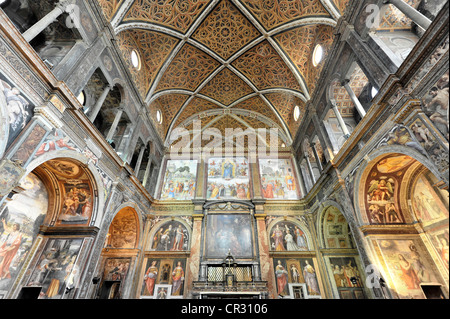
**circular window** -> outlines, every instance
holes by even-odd
[[[299,106],[296,105],[294,109],[294,120],[297,121],[298,121],[298,120],[300,116],[300,110]]]
[[[161,111],[159,110],[157,110],[156,113],[156,118],[158,123],[161,124],[162,124],[163,120]]]
[[[375,87],[372,87],[371,94],[373,99],[376,95],[377,95],[378,91]]]
[[[315,48],[313,54],[313,64],[315,67],[322,61],[324,52],[323,49],[323,48],[319,43]]]
[[[81,91],[77,98],[77,99],[82,106],[86,105],[85,104],[85,95],[84,91]]]
[[[133,67],[138,68],[136,69],[140,69],[140,59],[138,54],[134,49],[131,53],[131,60]]]

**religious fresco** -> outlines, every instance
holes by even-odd
[[[371,224],[393,224],[404,223],[404,219],[400,210],[399,195],[399,188],[405,172],[415,160],[408,156],[398,154],[394,154],[380,160],[371,170],[367,179],[365,187],[365,205],[369,220]]]
[[[207,199],[211,200],[230,199],[250,199],[251,197],[249,173],[249,165],[247,159],[242,157],[237,157],[235,158],[210,158],[208,162],[207,175]]]
[[[209,258],[225,258],[230,251],[233,257],[250,258],[253,256],[253,231],[251,217],[249,214],[211,214],[207,216],[206,231],[206,237],[205,241],[206,247],[206,256]]]
[[[53,131],[49,134],[45,140],[40,146],[36,152],[34,157],[38,157],[42,155],[52,151],[67,150],[71,150],[81,152],[64,132],[60,129],[53,129]]]
[[[449,71],[447,71],[433,86],[428,92],[422,99],[422,108],[425,113],[433,123],[437,129],[441,132],[446,139],[449,140],[449,121],[448,117],[449,97]]]
[[[308,249],[307,241],[306,236],[300,227],[294,223],[290,222],[283,221],[278,223],[274,225],[269,233],[270,240],[271,250],[278,251],[307,251]]]
[[[182,258],[147,258],[144,269],[145,273],[144,274],[141,293],[141,297],[160,299],[173,298],[180,298],[184,295],[186,260]],[[165,292],[160,289],[161,287],[166,288]]]
[[[4,209],[0,214],[0,299],[5,295],[17,276],[24,262],[28,255],[42,223],[46,215],[48,207],[48,193],[42,181],[34,174],[31,173],[21,180],[20,186],[24,191],[14,195],[11,201],[8,201]]]
[[[17,88],[15,84],[8,80],[4,75],[0,73],[0,92],[2,100],[4,99],[6,101],[7,109],[9,117],[9,134],[8,138],[7,147],[9,147],[14,140],[30,121],[33,115],[34,106],[32,102]]]
[[[413,210],[418,220],[420,220],[425,226],[448,218],[449,216],[449,194],[448,190],[444,190],[434,186],[432,186],[438,182],[437,178],[429,171],[427,170],[418,177],[413,188],[411,199]]]
[[[331,206],[326,209],[324,214],[323,221],[322,230],[324,238],[325,248],[352,248],[356,247],[353,241],[349,227],[347,222],[345,218],[338,208]]]
[[[72,289],[76,287],[81,274],[80,269],[76,262],[83,239],[50,239],[46,245],[34,268],[32,273],[26,285],[28,287],[42,287],[39,297],[39,299],[62,299],[66,289]]]
[[[393,283],[394,287],[389,288],[396,293],[400,299],[424,299],[425,297],[421,288],[421,283],[432,282],[439,282],[433,271],[435,268],[430,261],[430,258],[427,251],[421,247],[417,240],[378,239],[376,242],[382,258]]]
[[[62,183],[64,193],[62,207],[58,220],[59,224],[87,224],[91,216],[93,207],[93,196],[90,184],[88,180],[76,179],[69,179]]]
[[[121,299],[122,294],[123,286],[128,274],[131,261],[131,258],[107,258],[105,264],[103,271],[102,282],[100,285],[100,291],[106,281],[115,282],[109,290],[108,296],[103,296],[107,299]]]
[[[157,229],[153,236],[150,248],[150,250],[159,251],[184,251],[189,250],[189,233],[185,226],[181,222],[175,221],[170,221],[165,223]]]
[[[259,159],[259,166],[263,197],[267,199],[289,199],[296,200],[299,198],[298,191],[298,186],[294,176],[295,176],[293,167],[290,159]]]
[[[113,248],[136,248],[137,244],[138,236],[138,232],[139,226],[137,218],[136,213],[132,208],[127,207],[118,212],[111,224],[109,229],[107,242],[106,246]]]
[[[333,275],[334,281],[341,299],[366,299],[362,288],[364,287],[364,280],[359,269],[354,257],[329,257],[330,265],[329,273]]]
[[[161,192],[161,200],[189,200],[194,198],[196,186],[197,166],[197,160],[168,160],[164,177],[164,181]]]
[[[294,297],[290,295],[289,284],[299,284],[303,283],[306,284],[307,296],[313,296],[318,297],[321,295],[319,286],[319,282],[316,273],[316,268],[312,258],[280,258],[274,257],[273,259],[276,282],[277,295],[285,296]]]

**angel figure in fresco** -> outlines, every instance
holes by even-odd
[[[283,265],[282,265],[280,260],[278,260],[278,263],[275,270],[276,278],[278,289],[278,294],[283,295],[281,294],[285,293],[285,289],[287,285],[288,281],[288,274]]]
[[[157,261],[152,261],[151,265],[144,276],[144,280],[146,288],[149,293],[149,295],[153,295],[154,291],[155,283],[157,276],[158,272],[158,268],[156,266]]]
[[[391,178],[386,181],[385,179],[376,180],[372,180],[370,183],[370,188],[369,186],[368,194],[370,195],[370,199],[374,201],[383,201],[388,200],[393,196],[394,192],[394,185],[393,187],[394,182]]]
[[[172,292],[171,294],[175,296],[180,295],[181,295],[181,289],[184,279],[184,270],[183,270],[181,262],[178,262],[172,273],[172,281],[173,279],[172,288]]]
[[[274,247],[276,251],[284,251],[286,250],[284,246],[284,234],[282,228],[281,230],[278,224],[277,224],[274,231],[273,232],[271,237],[274,239],[273,249]]]

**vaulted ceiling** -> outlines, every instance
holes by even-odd
[[[105,17],[115,30],[119,47],[137,88],[148,107],[155,126],[168,147],[170,134],[176,126],[191,129],[194,120],[200,120],[203,128],[215,128],[222,130],[227,126],[235,128],[280,128],[280,142],[290,145],[300,127],[306,104],[319,84],[318,79],[324,60],[315,67],[312,62],[313,51],[318,43],[324,48],[325,56],[332,44],[334,28],[349,0],[121,0],[98,0]],[[141,58],[141,66],[136,68],[132,66],[131,53],[134,49]],[[296,122],[293,116],[293,110],[296,105],[301,109],[300,117]],[[156,113],[159,109],[164,116],[161,124],[156,119]]]

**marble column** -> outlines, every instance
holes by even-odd
[[[22,34],[22,35],[28,43],[31,41],[51,24],[61,15],[62,15],[66,8],[70,3],[68,0],[63,0],[58,3],[54,9],[47,14]]]
[[[106,139],[109,143],[113,141],[112,140],[113,138],[119,122],[122,116],[124,110],[122,109],[124,108],[119,108],[117,112],[114,120],[106,137]]]
[[[366,114],[366,112],[363,107],[358,98],[352,89],[349,84],[349,80],[344,80],[344,82],[342,84],[346,90],[350,97],[355,107],[361,118],[362,120]]]
[[[316,182],[316,180],[311,163],[309,159],[309,154],[306,152],[305,151],[304,157],[307,164],[307,167],[311,176],[311,177],[314,185]]]
[[[425,30],[431,25],[432,21],[429,19],[424,15],[404,1],[402,0],[385,0],[384,3],[388,3],[392,4],[400,10],[403,14],[409,18],[415,23]]]
[[[267,282],[269,294],[269,299],[276,298],[278,294],[277,291],[274,275],[273,259],[270,256],[270,245],[266,231],[266,223],[265,221],[266,217],[266,213],[255,213],[256,222],[258,239],[259,255],[259,260],[261,272],[261,280]]]
[[[312,146],[311,145],[314,155],[319,171],[322,172],[323,170],[322,164],[316,148],[315,145],[317,143],[313,143]]]
[[[193,220],[193,225],[191,239],[191,244],[189,261],[187,265],[187,284],[186,291],[190,293],[192,292],[193,285],[193,281],[199,281],[200,267],[201,239],[203,219],[204,215],[201,211],[196,213],[192,216]]]
[[[343,132],[345,138],[347,138],[351,135],[350,134],[346,125],[335,102],[332,102],[331,107],[338,121],[340,127]]]
[[[96,103],[94,107],[90,113],[89,118],[90,121],[93,122],[97,116],[109,92],[111,91],[112,87],[108,85],[104,90],[99,98]]]
[[[142,164],[143,156],[146,149],[146,145],[143,145],[140,150],[140,151],[136,164],[134,168],[134,170],[136,177],[138,177],[141,164]]]
[[[152,162],[150,158],[148,160],[145,172],[142,183],[142,184],[146,189],[146,185],[149,179],[151,169],[152,165]]]

